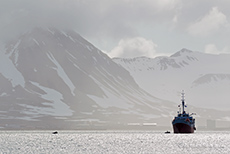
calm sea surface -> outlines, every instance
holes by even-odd
[[[193,134],[164,134],[164,132],[140,131],[61,131],[57,134],[53,134],[49,131],[2,131],[0,133],[0,153],[91,153],[99,154],[108,153],[125,153],[129,154],[136,153],[134,154],[145,153],[164,153],[168,154],[173,153],[211,153],[215,154],[219,153],[223,153],[230,154],[230,132],[197,132]]]

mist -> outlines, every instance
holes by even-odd
[[[114,54],[114,49],[120,46],[120,41],[129,39],[132,40],[138,37],[147,40],[152,40],[151,44],[158,45],[151,53],[139,52],[140,55],[145,56],[153,55],[152,57],[160,55],[169,55],[178,50],[185,47],[196,51],[218,53],[229,53],[229,46],[225,40],[229,40],[230,26],[228,19],[230,14],[229,8],[225,7],[229,5],[229,1],[223,1],[219,2],[213,1],[197,1],[187,2],[180,0],[156,0],[152,1],[146,0],[141,1],[135,0],[134,1],[126,0],[109,1],[103,0],[98,1],[84,0],[41,0],[37,1],[25,0],[9,0],[7,1],[1,0],[0,13],[0,32],[1,34],[0,39],[4,41],[9,40],[30,30],[36,27],[54,27],[60,29],[69,29],[74,30],[107,54],[111,56],[116,56],[119,54]],[[132,53],[125,53],[118,56],[133,57]],[[141,46],[136,48],[143,48]],[[206,27],[204,30],[202,27]]]

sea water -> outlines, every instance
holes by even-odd
[[[138,154],[142,153],[151,154],[163,153],[167,154],[174,153],[211,153],[215,154],[220,153],[230,153],[230,132],[197,132],[193,134],[164,134],[164,132],[144,131],[59,131],[58,134],[54,134],[50,131],[0,131],[0,153],[70,153],[79,153],[112,154],[120,154],[124,153],[131,154]]]

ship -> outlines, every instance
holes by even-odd
[[[194,133],[195,129],[196,131],[195,123],[195,119],[191,116],[196,114],[194,113],[190,114],[185,111],[185,107],[187,107],[187,105],[185,105],[185,94],[183,90],[182,92],[181,95],[182,93],[181,105],[178,105],[179,109],[178,113],[177,111],[177,116],[175,116],[172,122],[173,128],[174,133]]]

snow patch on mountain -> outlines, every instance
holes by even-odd
[[[64,70],[54,57],[50,51],[48,54],[47,52],[47,55],[52,62],[56,65],[56,68],[55,69],[57,70],[58,74],[69,87],[73,96],[75,96],[74,92],[75,88],[74,84],[72,82],[69,78],[67,74],[66,74]]]
[[[7,54],[3,52],[5,50],[0,50],[0,73],[5,77],[10,80],[13,86],[14,87],[18,85],[21,85],[23,88],[25,85],[25,81],[23,76],[22,75],[17,69],[14,64],[10,59],[11,58],[9,58],[14,50],[16,50],[16,48],[20,43],[20,41],[19,40],[13,49],[12,52],[11,52]],[[14,62],[16,63],[17,62],[17,58],[18,56],[16,53]]]
[[[39,46],[40,45],[37,40],[33,38],[33,41]]]
[[[48,101],[41,104],[49,106],[45,108],[43,107],[41,107],[29,106],[28,105],[26,106],[30,108],[30,113],[41,114],[45,114],[55,116],[70,116],[73,114],[73,110],[69,109],[71,108],[63,102],[62,103],[63,98],[62,94],[60,92],[56,91],[53,89],[48,88],[40,85],[41,84],[34,82],[30,82],[34,85],[38,87],[44,91],[45,91],[46,94],[42,95],[40,93],[40,96],[44,99]],[[28,114],[28,111],[27,112]]]

